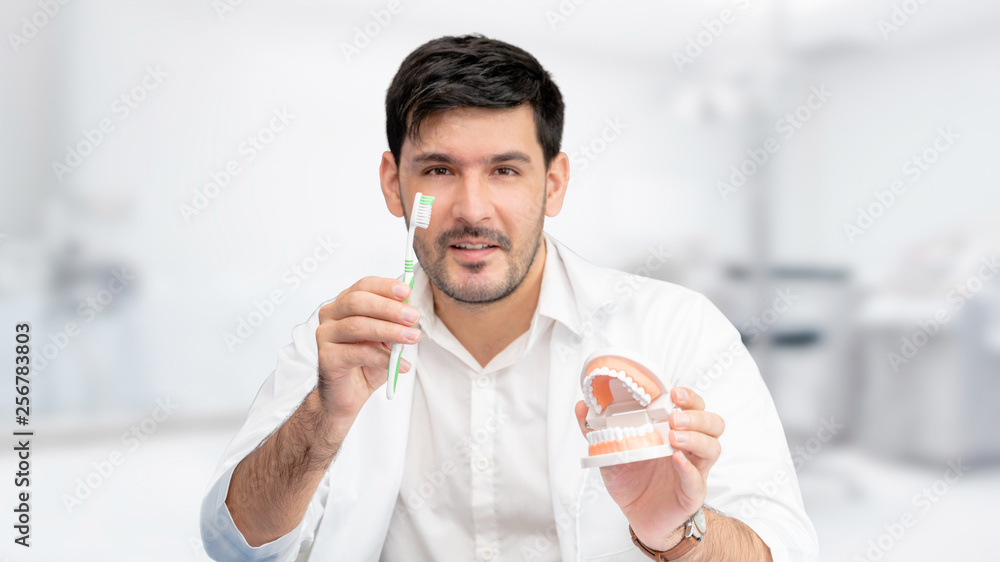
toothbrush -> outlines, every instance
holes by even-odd
[[[414,260],[413,241],[416,227],[428,229],[434,196],[425,196],[418,192],[415,197],[412,209],[405,253],[403,282],[408,284],[412,292],[414,280]],[[399,343],[394,343],[391,349],[386,386],[386,393],[387,399],[393,399],[398,379],[400,359],[403,345]],[[410,296],[403,303],[409,303]]]

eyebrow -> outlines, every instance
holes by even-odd
[[[490,165],[505,162],[517,161],[529,164],[531,163],[531,158],[523,152],[515,150],[494,155],[483,159],[482,165]],[[461,163],[444,153],[430,152],[417,154],[412,161],[416,164],[431,163],[442,163],[456,165]]]

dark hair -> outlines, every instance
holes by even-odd
[[[458,107],[513,108],[525,103],[532,105],[537,139],[542,148],[546,169],[560,150],[564,109],[561,93],[549,74],[531,54],[513,45],[478,34],[460,36],[447,36],[432,40],[415,49],[401,64],[386,93],[386,130],[389,147],[398,166],[404,138],[419,139],[420,125],[434,113]]]

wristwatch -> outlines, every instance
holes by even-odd
[[[686,521],[684,525],[685,532],[683,537],[677,545],[666,551],[658,551],[650,549],[640,541],[629,525],[629,529],[633,543],[644,553],[653,560],[660,562],[669,562],[676,559],[692,550],[701,542],[707,527],[703,509],[699,508],[697,512]]]

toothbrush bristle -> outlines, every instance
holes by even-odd
[[[427,196],[422,196],[420,202],[417,206],[413,214],[413,219],[417,227],[424,228],[428,228],[432,210],[433,197]]]

